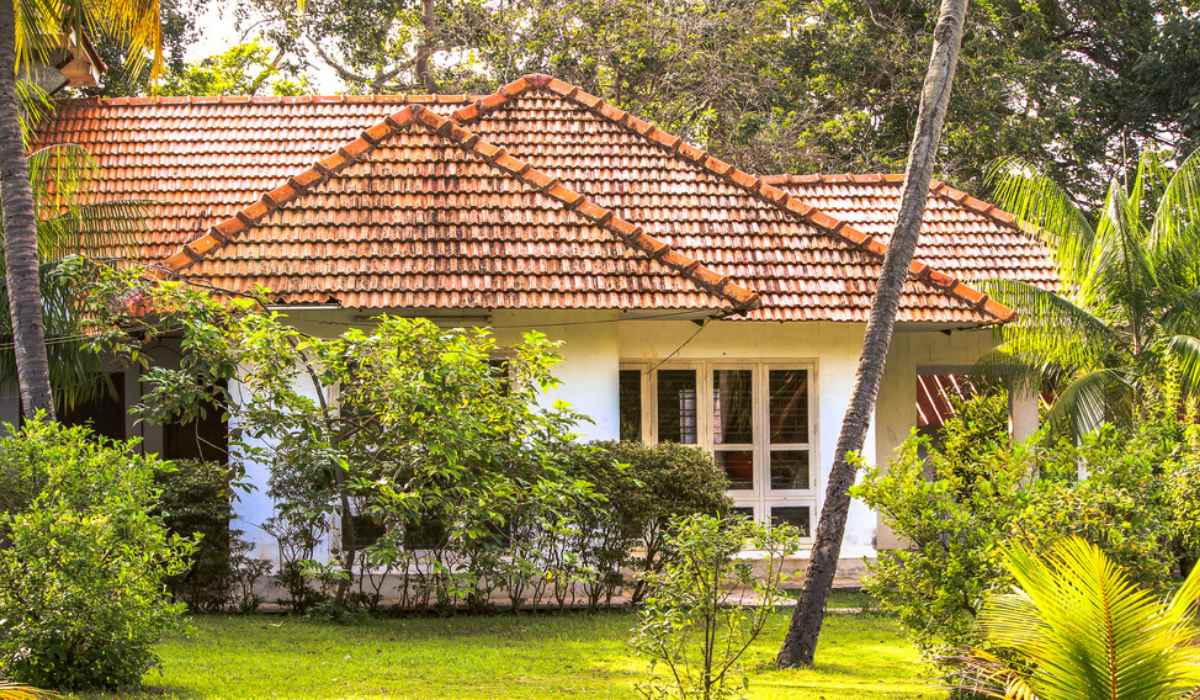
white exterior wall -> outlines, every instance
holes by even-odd
[[[278,546],[276,540],[263,529],[266,522],[274,513],[274,502],[267,494],[267,486],[270,473],[269,464],[246,459],[242,464],[245,471],[245,481],[255,487],[248,492],[236,491],[237,500],[234,504],[234,518],[230,527],[242,531],[241,537],[255,546],[251,553],[251,557],[278,560]],[[298,394],[317,400],[319,394],[314,384],[305,374],[303,368],[297,368],[298,372],[293,381],[293,387]],[[241,384],[235,380],[230,382],[229,390],[236,403],[242,404],[243,390]],[[316,555],[321,559],[328,558],[330,542],[327,537],[321,544]],[[268,447],[270,442],[260,439],[247,440],[252,447]],[[229,431],[238,430],[238,416],[232,415],[230,420]]]

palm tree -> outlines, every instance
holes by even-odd
[[[39,282],[43,321],[49,336],[47,347],[49,376],[58,408],[68,408],[90,399],[103,389],[100,357],[86,347],[83,337],[82,320],[73,277],[82,261],[80,255],[119,259],[144,219],[142,211],[143,202],[127,200],[83,204],[79,202],[80,190],[96,178],[98,171],[95,161],[85,149],[76,145],[64,144],[37,149],[29,155],[30,183],[34,201]],[[12,337],[7,289],[4,284],[5,257],[0,254],[0,337]],[[16,353],[0,348],[0,381],[9,381],[17,377]],[[0,240],[6,238],[4,229],[0,228]]]
[[[982,369],[1030,386],[1039,383],[1056,395],[1050,418],[1078,435],[1106,421],[1127,422],[1138,415],[1141,397],[1151,395],[1146,384],[1158,380],[1169,365],[1180,371],[1183,394],[1195,396],[1200,387],[1200,150],[1184,161],[1173,173],[1156,153],[1143,153],[1132,184],[1128,188],[1113,180],[1101,207],[1091,216],[1074,203],[1063,188],[1017,161],[1001,162],[992,172],[998,204],[1011,212],[1048,245],[1055,260],[1060,282],[1055,291],[1020,282],[998,280],[984,286],[995,298],[1019,311],[1016,321],[998,329],[1000,348],[984,360]]]
[[[975,651],[968,668],[976,683],[965,689],[1014,700],[1086,700],[1097,697],[1118,700],[1154,700],[1193,697],[1200,687],[1200,629],[1196,622],[1197,605],[1200,600],[1200,567],[1196,567],[1174,595],[1165,603],[1131,582],[1125,572],[1098,548],[1079,537],[1060,540],[1043,559],[1019,545],[1007,551],[1005,565],[1016,581],[1013,591],[988,597],[979,618],[986,639],[1004,654],[1006,661],[988,652]]]
[[[928,68],[919,105],[918,117],[908,159],[898,218],[883,265],[865,332],[854,387],[842,425],[806,573],[804,587],[776,662],[780,667],[812,667],[825,612],[825,604],[833,584],[850,505],[849,490],[854,481],[856,468],[849,455],[862,449],[870,418],[875,406],[893,333],[900,298],[917,244],[934,162],[948,105],[965,22],[968,0],[942,0]]]
[[[0,678],[0,700],[42,700],[48,698],[58,697],[57,694],[48,691],[44,691],[33,687],[6,681]]]
[[[0,2],[0,189],[2,193],[6,278],[16,364],[24,410],[28,416],[40,409],[53,414],[50,371],[46,347],[39,273],[36,212],[25,147],[22,115],[18,105],[19,95],[18,79],[37,65],[47,65],[50,53],[59,47],[69,32],[79,37],[86,31],[101,31],[125,41],[134,70],[144,67],[146,55],[150,53],[152,74],[156,73],[162,61],[159,0],[4,0]]]

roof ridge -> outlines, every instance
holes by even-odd
[[[1012,214],[992,203],[975,197],[953,187],[941,180],[935,179],[931,181],[930,188],[931,193],[949,200],[994,221],[1003,225],[1013,227],[1024,233],[1029,233],[1020,224],[1016,217]]]
[[[847,182],[857,184],[872,184],[882,182],[890,184],[898,184],[904,181],[904,173],[885,172],[887,173],[844,173],[828,174],[824,173],[802,174],[785,173],[763,176],[762,179],[770,184],[812,184],[817,183],[842,184]],[[931,180],[929,189],[931,194],[951,201],[1000,224],[1020,229],[1016,217],[993,203],[975,197],[964,191],[953,187],[942,180],[936,178]]]
[[[237,104],[455,104],[477,100],[483,96],[474,94],[401,94],[275,96],[271,95],[161,96],[81,97],[57,99],[58,104],[73,106],[103,105],[124,106],[188,105],[197,106]]]
[[[559,202],[567,209],[608,231],[624,246],[683,275],[704,291],[730,303],[740,312],[756,307],[761,299],[757,293],[712,270],[701,262],[676,250],[669,244],[644,232],[641,226],[635,225],[529,164],[508,154],[506,150],[481,139],[479,135],[433,110],[420,105],[408,105],[363,131],[360,135],[274,189],[263,194],[259,200],[240,209],[233,215],[214,225],[203,235],[185,244],[162,264],[167,274],[178,274],[230,243],[275,210],[299,197],[311,188],[328,180],[346,167],[367,157],[385,140],[417,123],[465,151],[472,153],[493,167],[509,174],[535,190]]]
[[[780,189],[764,178],[753,175],[730,164],[662,129],[583,90],[579,87],[548,75],[535,73],[524,76],[504,85],[494,94],[456,110],[451,116],[452,120],[461,124],[473,121],[531,90],[541,90],[571,101],[589,112],[638,135],[681,158],[738,187],[760,200],[777,207],[843,241],[882,259],[886,256],[887,246],[877,239]],[[913,260],[908,267],[910,275],[1003,322],[1011,320],[1016,312],[949,274],[939,271],[921,261]]]
[[[853,183],[857,184],[896,183],[902,183],[904,178],[902,173],[885,172],[863,173],[805,173],[801,174],[785,173],[762,176],[762,180],[774,185],[781,184],[811,184],[819,182],[833,184]]]

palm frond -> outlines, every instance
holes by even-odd
[[[90,2],[86,4],[88,12],[86,18],[92,30],[106,34],[121,41],[129,56],[127,67],[132,74],[139,75],[149,67],[150,80],[156,80],[163,66],[161,23],[161,9],[159,0],[105,0],[101,2]]]
[[[143,230],[147,207],[151,202],[126,200],[72,206],[56,216],[41,220],[38,224],[38,236],[39,256],[44,260],[59,260],[71,255],[81,255],[92,258],[124,258]]]
[[[1098,369],[1078,375],[1064,387],[1057,397],[1046,417],[1049,423],[1067,431],[1076,437],[1084,435],[1096,429],[1106,421],[1116,419],[1118,413],[1128,413],[1125,404],[1129,401],[1131,388],[1122,373],[1113,369]]]
[[[0,678],[0,700],[42,700],[59,697],[58,694],[23,684],[7,681]]]
[[[1036,358],[1022,357],[1007,345],[1001,344],[980,357],[972,369],[972,373],[988,380],[997,382],[1011,390],[1036,390],[1045,384],[1047,376],[1051,371],[1051,366],[1042,363]]]
[[[42,215],[54,214],[74,201],[83,186],[97,175],[98,167],[94,158],[86,149],[77,144],[64,143],[45,146],[32,151],[28,158],[30,180],[36,206]]]
[[[1056,364],[1071,368],[1086,368],[1098,365],[1102,357],[1125,345],[1125,341],[1118,332],[1101,319],[1065,297],[1024,282],[1009,280],[992,280],[981,284],[982,289],[999,301],[1018,311],[1016,320],[996,329],[1001,341],[1007,345],[1009,352],[1027,364],[1039,365]]]
[[[19,122],[23,144],[27,148],[31,147],[34,141],[37,128],[44,118],[53,113],[54,103],[49,93],[33,80],[22,79],[15,82],[15,91],[19,107]]]
[[[1177,169],[1166,186],[1158,202],[1150,233],[1150,246],[1161,255],[1169,251],[1178,251],[1194,258],[1196,250],[1200,250],[1200,150],[1197,150],[1184,160]]]
[[[1156,323],[1168,332],[1179,333],[1200,334],[1200,285],[1179,295],[1161,314]]]
[[[1043,700],[1084,697],[1157,698],[1179,697],[1200,685],[1200,647],[1196,647],[1197,633],[1192,616],[1200,587],[1195,570],[1173,600],[1165,605],[1132,583],[1126,574],[1097,547],[1075,536],[1056,543],[1043,559],[1017,545],[1006,551],[1006,567],[1017,582],[1013,592],[988,597],[979,619],[988,641],[1017,653],[1035,669],[1029,678],[1029,687]]]
[[[998,205],[1015,216],[1050,248],[1055,259],[1061,280],[1070,287],[1077,287],[1086,282],[1093,263],[1093,241],[1095,232],[1087,217],[1073,201],[1067,192],[1049,177],[1039,173],[1028,163],[1015,157],[997,160],[988,170],[987,179],[993,190],[993,197]]]
[[[1193,335],[1175,335],[1166,339],[1164,344],[1165,352],[1176,361],[1179,371],[1180,388],[1185,396],[1195,397],[1200,395],[1200,338]]]
[[[16,67],[19,75],[27,73],[34,65],[47,64],[52,53],[62,46],[66,37],[71,33],[78,39],[86,33],[93,36],[106,35],[118,42],[128,53],[127,66],[135,76],[149,67],[152,80],[161,70],[163,60],[161,26],[160,0],[22,0],[14,5]]]
[[[1087,286],[1089,298],[1103,296],[1119,301],[1119,306],[1127,310],[1128,322],[1138,335],[1150,320],[1146,315],[1148,300],[1158,285],[1156,270],[1148,258],[1147,243],[1136,205],[1115,179],[1110,185],[1096,229],[1096,249],[1098,263]]]

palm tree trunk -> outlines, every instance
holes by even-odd
[[[918,239],[931,177],[933,161],[940,139],[963,32],[967,0],[942,0],[914,135],[907,165],[900,212],[883,266],[866,330],[855,384],[835,451],[835,456],[807,572],[805,586],[776,663],[783,667],[812,666],[824,614],[825,604],[833,582],[850,503],[849,489],[855,478],[855,468],[847,459],[848,453],[861,451],[884,371],[901,294]]]
[[[4,245],[7,268],[7,280],[16,365],[23,409],[27,417],[43,409],[53,418],[53,406],[43,322],[43,306],[39,283],[35,211],[28,166],[19,119],[15,69],[15,30],[13,1],[0,1],[0,186],[2,190]]]

